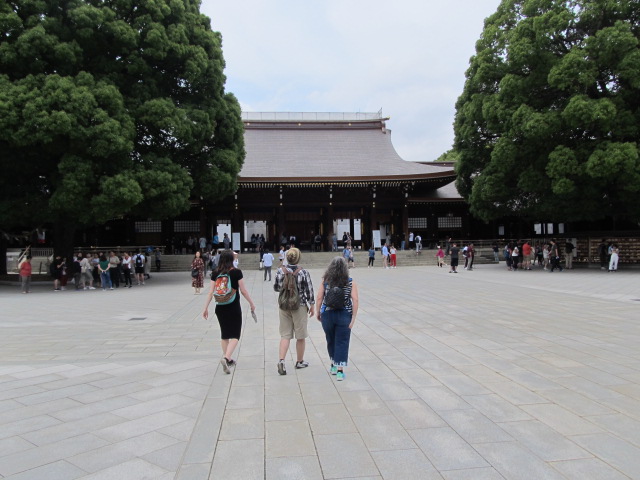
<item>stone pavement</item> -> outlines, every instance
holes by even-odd
[[[446,268],[414,267],[391,270],[358,268],[352,274],[360,286],[361,310],[353,333],[347,379],[339,384],[329,375],[324,337],[319,322],[311,320],[307,356],[311,367],[296,371],[289,356],[287,376],[276,374],[278,331],[275,293],[256,271],[245,271],[246,283],[258,307],[259,324],[247,321],[237,356],[238,366],[229,376],[221,372],[218,322],[200,318],[205,295],[194,296],[188,273],[155,274],[146,286],[114,291],[53,292],[50,286],[36,286],[31,295],[21,295],[16,287],[0,286],[0,478],[13,480],[130,479],[416,479],[477,480],[512,479],[607,479],[640,478],[640,286],[637,272],[608,273],[597,270],[510,272],[496,265],[482,265],[472,271],[449,275]],[[321,270],[311,271],[317,283]]]

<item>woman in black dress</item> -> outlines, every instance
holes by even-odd
[[[227,304],[216,304],[215,313],[219,323],[221,332],[221,343],[223,355],[220,361],[224,372],[229,375],[230,371],[229,367],[234,366],[235,362],[232,358],[233,353],[239,341],[242,327],[242,314],[240,302],[240,296],[237,292],[241,293],[249,303],[251,311],[255,312],[255,306],[244,284],[242,270],[233,267],[234,255],[233,251],[225,250],[220,256],[218,266],[212,275],[212,287],[207,297],[203,314],[204,319],[208,319],[208,307],[213,297],[215,280],[218,275],[229,274],[232,289],[236,290],[235,300]]]

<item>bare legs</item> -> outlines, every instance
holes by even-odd
[[[306,345],[306,339],[296,339],[296,346],[297,362],[300,362],[304,360],[304,356]],[[286,355],[290,345],[290,339],[282,338],[280,339],[279,357],[280,359],[284,359]]]
[[[227,360],[231,360],[234,351],[238,344],[239,340],[237,339],[221,339],[221,343],[223,355]]]

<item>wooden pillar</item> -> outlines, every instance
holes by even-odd
[[[165,248],[162,253],[173,254],[173,248],[175,248],[174,240],[174,219],[170,219],[168,220],[163,220],[161,225],[163,240]]]
[[[208,238],[207,225],[207,215],[205,202],[201,200],[199,206],[199,224],[200,222],[199,233],[200,237],[205,236],[203,237]]]
[[[214,210],[210,210],[208,213],[208,218],[209,226],[211,230],[211,235],[210,239],[211,241],[216,234],[218,230],[218,222],[217,215]]]
[[[370,228],[372,231],[378,229],[378,222],[375,201],[370,209]]]
[[[334,220],[335,220],[333,207],[332,202],[330,202],[325,214],[325,235],[326,241],[325,246],[327,247],[327,251],[332,251],[332,237],[334,233]]]
[[[279,246],[280,244],[281,238],[285,230],[285,223],[286,225],[285,218],[285,211],[284,207],[282,203],[281,202],[278,211],[278,219],[277,238],[277,242]]]
[[[242,212],[239,208],[237,201],[237,195],[236,198],[236,202],[232,213],[231,226],[231,234],[232,232],[231,240],[233,243],[233,232],[240,232],[240,251],[242,251],[242,245],[244,241],[243,237],[244,233],[244,221]]]
[[[409,214],[408,204],[405,203],[403,206],[401,216],[402,216],[401,220],[402,224],[401,230],[402,234],[401,237],[401,242],[404,241],[405,243],[405,248],[408,248],[409,228],[408,226]],[[406,203],[406,198],[405,201]]]

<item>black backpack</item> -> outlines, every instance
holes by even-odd
[[[137,254],[135,260],[135,266],[138,267],[143,267],[143,262],[141,254]]]
[[[324,304],[329,308],[333,310],[340,310],[345,308],[345,292],[343,287],[333,286],[335,287],[326,287],[324,299]]]

